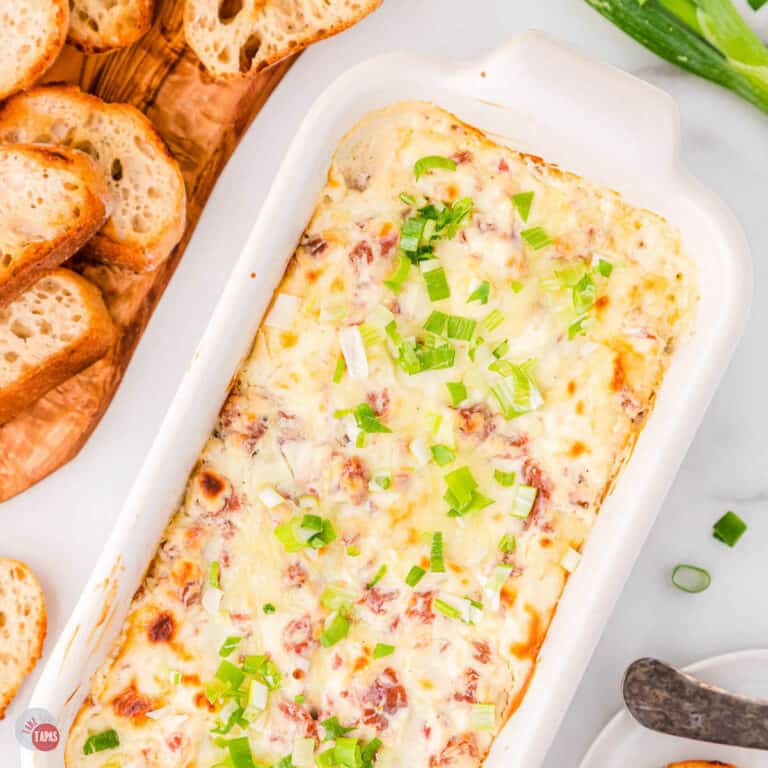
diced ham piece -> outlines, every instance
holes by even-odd
[[[399,710],[408,706],[407,692],[400,682],[397,674],[394,669],[387,667],[374,681],[362,697],[363,708],[362,713],[362,723],[373,726],[380,731],[385,729],[389,723],[389,717],[395,715]]]

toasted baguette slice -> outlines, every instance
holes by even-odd
[[[185,0],[184,28],[187,41],[210,74],[215,78],[228,79],[261,70],[315,42],[343,31],[377,8],[382,0],[260,0]]]
[[[678,762],[669,765],[668,768],[736,768],[731,764],[727,764],[717,761],[684,761]]]
[[[48,391],[104,356],[115,338],[114,326],[98,289],[79,274],[64,269],[59,269],[43,277],[24,293],[0,311],[0,424],[5,423]]]
[[[68,40],[87,53],[96,53],[131,45],[143,36],[151,26],[153,10],[153,0],[111,0],[107,3],[102,0],[72,0]]]
[[[106,224],[84,249],[93,256],[139,271],[152,270],[165,260],[181,237],[185,227],[186,193],[180,169],[149,120],[132,106],[124,104],[108,104],[93,96],[82,92],[76,86],[57,85],[40,87],[14,97],[0,110],[0,142],[33,142],[66,146],[84,151],[94,158],[105,173],[115,201],[113,212]]]
[[[0,0],[0,101],[18,90],[30,87],[54,62],[65,42],[69,20],[68,0]]]
[[[101,168],[88,156],[75,150],[37,145],[1,145],[0,150],[0,280],[0,307],[6,305],[47,271],[58,266],[78,250],[103,226],[111,211],[111,193]]]
[[[25,564],[12,559],[0,558],[0,721],[4,716],[6,708],[16,694],[24,679],[34,668],[41,655],[47,628],[47,622],[44,596],[36,577]]]

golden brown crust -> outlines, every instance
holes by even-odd
[[[73,18],[68,32],[67,41],[86,54],[98,54],[129,46],[136,42],[148,32],[152,24],[154,8],[154,0],[134,0],[131,10],[132,14],[130,21],[124,18],[117,24],[118,30],[113,34],[94,31],[88,24],[88,20],[75,22],[75,18],[82,5],[88,5],[82,0],[76,0],[73,6],[72,14]]]
[[[26,371],[21,377],[0,391],[0,424],[7,422],[46,393],[104,356],[115,340],[115,328],[98,288],[76,273],[60,268],[52,274],[76,284],[77,288],[84,300],[84,305],[89,314],[89,326],[86,333],[42,362]]]
[[[717,761],[700,761],[697,760],[693,761],[686,761],[676,762],[668,765],[667,768],[736,768],[732,764],[728,764]]]
[[[18,91],[24,90],[32,86],[52,65],[61,51],[65,43],[70,20],[68,0],[48,0],[55,9],[55,31],[33,66],[28,69],[23,77],[4,89],[0,87],[0,101]]]
[[[0,152],[23,154],[39,165],[41,172],[47,170],[71,172],[85,184],[85,198],[80,217],[63,223],[65,227],[47,242],[30,242],[14,260],[14,268],[5,273],[0,266],[0,307],[5,306],[47,272],[57,267],[83,247],[88,240],[103,226],[111,211],[112,197],[103,173],[96,162],[82,152],[64,148],[55,149],[42,145],[25,145],[18,144],[1,147]]]
[[[0,108],[0,141],[18,138],[19,126],[41,123],[38,128],[46,135],[54,120],[30,103],[37,98],[59,99],[71,105],[73,109],[82,109],[89,113],[98,112],[108,119],[115,119],[132,126],[146,148],[155,152],[158,162],[176,178],[175,183],[179,193],[173,203],[173,216],[153,240],[144,240],[140,243],[134,238],[122,236],[111,217],[85,246],[85,252],[95,258],[121,265],[138,272],[152,270],[165,260],[183,235],[186,223],[186,191],[180,168],[152,123],[144,114],[129,104],[107,103],[97,97],[82,91],[75,85],[57,84],[39,87],[14,97]],[[47,137],[46,143],[60,144],[54,137]],[[167,201],[152,201],[157,206]],[[175,193],[166,189],[162,193],[171,194]],[[110,173],[110,168],[104,168],[105,173]]]
[[[6,708],[15,696],[25,677],[33,670],[42,654],[43,645],[47,631],[47,618],[43,592],[36,577],[26,564],[16,560],[0,557],[0,616],[4,617],[0,624],[0,645],[7,643],[12,647],[16,645],[15,654],[18,658],[10,670],[4,667],[6,657],[3,653],[4,664],[0,666],[0,721],[4,718]],[[18,593],[22,586],[27,598],[24,604],[23,615],[17,615],[19,607],[12,598]],[[23,622],[32,622],[32,627],[26,627]],[[27,647],[20,647],[27,640]],[[22,636],[22,630],[28,637]]]

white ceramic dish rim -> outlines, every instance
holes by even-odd
[[[537,671],[523,704],[498,737],[486,765],[490,768],[540,765],[586,666],[596,643],[743,330],[751,296],[751,263],[744,235],[729,210],[686,171],[679,158],[679,115],[670,96],[616,69],[590,59],[539,32],[528,32],[475,61],[456,63],[397,53],[367,61],[346,72],[318,98],[296,135],[190,365],[83,594],[47,662],[29,705],[51,711],[65,734],[88,688],[88,680],[116,638],[128,607],[218,413],[232,375],[247,352],[268,303],[312,211],[337,142],[365,112],[404,99],[429,99],[513,147],[531,152],[617,190],[634,203],[664,213],[679,229],[699,268],[702,297],[695,335],[676,355],[652,415],[613,494],[606,501],[578,569],[569,582],[540,655]],[[21,768],[59,768],[61,752],[33,753],[22,749]]]
[[[752,669],[759,666],[764,668],[768,663],[768,648],[756,648],[727,653],[704,659],[684,667],[683,671],[712,682],[711,677],[714,672],[737,665],[746,664],[753,665]],[[632,718],[627,709],[622,709],[607,722],[580,762],[579,768],[596,768],[596,761],[611,743],[626,740],[626,729],[643,729]],[[671,736],[666,738],[688,744],[688,739],[677,739]],[[763,761],[768,762],[768,755],[763,753]],[[749,750],[755,754],[763,751]],[[739,693],[738,689],[728,688]]]

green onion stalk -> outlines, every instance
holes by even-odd
[[[624,32],[667,61],[729,89],[768,114],[768,49],[740,15],[730,0],[584,0],[591,6]],[[750,5],[756,9],[762,6],[767,0],[750,0]]]

